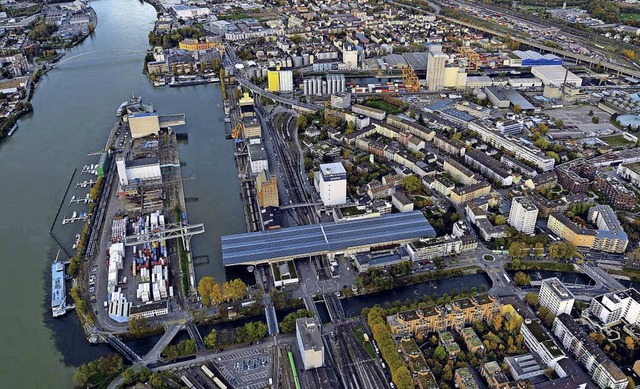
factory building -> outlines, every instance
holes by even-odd
[[[158,158],[145,158],[125,161],[121,154],[116,157],[116,165],[118,173],[120,186],[123,187],[128,185],[132,182],[141,181],[157,180],[161,179],[161,171]]]
[[[539,304],[544,307],[547,307],[554,316],[557,316],[562,313],[570,314],[575,301],[575,297],[562,283],[558,278],[555,277],[547,279],[541,281],[541,288],[539,294]]]
[[[347,181],[347,174],[342,163],[321,164],[320,167],[319,172],[316,173],[315,185],[325,206],[341,205],[346,203]]]
[[[466,69],[463,67],[452,66],[448,66],[444,68],[443,83],[443,87],[448,89],[463,90],[466,88],[467,76]]]
[[[428,91],[433,92],[442,90],[444,86],[445,74],[445,66],[448,56],[442,52],[442,45],[433,45],[429,47],[429,52],[427,58],[426,83]]]
[[[551,85],[558,86],[571,84],[576,87],[580,87],[582,84],[582,79],[567,69],[560,65],[552,65],[550,66],[533,66],[531,69],[531,73],[542,81],[543,85]]]
[[[304,368],[306,370],[317,368],[324,366],[324,348],[321,333],[321,326],[318,320],[314,318],[300,318],[296,320],[296,336],[298,347],[302,357]]]
[[[526,197],[517,197],[512,200],[509,216],[508,223],[519,231],[528,234],[532,234],[534,233],[538,212],[538,208]]]
[[[269,69],[267,73],[268,83],[268,90],[271,92],[293,92],[293,74],[291,69],[283,68],[276,66],[275,68]]]
[[[344,74],[327,74],[324,78],[320,77],[312,77],[303,80],[303,89],[305,95],[323,95],[332,94],[330,95],[341,93],[346,91],[346,82]]]
[[[358,52],[357,47],[351,44],[345,44],[342,51],[343,57],[343,63],[346,70],[353,70],[358,69],[359,65],[359,56]]]
[[[261,144],[248,144],[248,152],[250,161],[251,171],[252,175],[258,175],[261,171],[269,169],[268,161],[266,152],[264,148]]]
[[[135,139],[158,134],[160,129],[160,124],[158,112],[136,112],[128,115],[128,121],[132,137]]]
[[[256,188],[258,204],[261,208],[272,207],[279,207],[279,202],[277,180],[276,176],[269,173],[268,170],[263,170],[258,175],[256,179]]]

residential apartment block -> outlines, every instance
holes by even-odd
[[[466,185],[470,185],[474,184],[479,181],[475,176],[477,175],[466,167],[453,159],[449,158],[444,161],[443,166],[444,171],[449,174],[453,180],[461,184]]]
[[[482,175],[502,186],[510,186],[513,182],[513,178],[506,165],[496,159],[477,149],[473,149],[465,154],[465,162],[469,165],[479,170]]]
[[[623,321],[629,324],[636,324],[640,323],[640,293],[633,288],[627,290],[608,293],[592,298],[589,308],[583,312],[583,316],[589,320],[595,325],[601,328],[606,328],[618,324]]]
[[[452,328],[460,330],[465,326],[481,320],[490,321],[500,312],[501,304],[491,295],[484,294],[469,298],[465,298],[454,301],[449,304],[438,306],[426,306],[416,310],[411,310],[388,316],[387,320],[391,333],[399,335],[405,335],[422,333],[439,332]]]
[[[413,261],[420,261],[450,256],[460,254],[462,251],[462,240],[456,237],[446,235],[448,236],[417,240],[407,245],[407,250],[410,256]]]
[[[553,323],[553,331],[563,345],[588,372],[595,383],[602,389],[623,389],[627,387],[628,383],[626,376],[615,363],[608,358],[605,353],[575,321],[567,313],[562,313],[556,317]]]
[[[508,221],[509,225],[513,226],[518,231],[528,234],[532,234],[534,233],[538,212],[538,208],[526,197],[515,197],[512,201]]]
[[[558,183],[566,190],[572,193],[581,193],[587,191],[591,182],[595,177],[597,169],[595,166],[583,159],[577,159],[558,166],[555,169],[558,179]]]
[[[482,196],[489,194],[491,190],[491,185],[487,182],[483,180],[471,185],[466,186],[453,189],[450,194],[450,197],[453,202],[457,204],[462,204]]]
[[[604,194],[604,195],[611,203],[613,207],[628,210],[632,210],[636,207],[637,199],[635,192],[628,189],[618,180],[603,173],[598,173],[593,183],[593,188]]]
[[[555,317],[561,313],[570,314],[575,301],[575,297],[562,283],[558,278],[554,277],[548,279],[542,280],[541,287],[538,298],[540,306],[547,307]]]

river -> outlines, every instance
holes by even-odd
[[[76,317],[72,313],[53,321],[50,312],[50,266],[58,247],[47,233],[74,168],[98,161],[86,154],[101,149],[114,122],[116,107],[133,93],[152,103],[160,113],[186,113],[187,123],[176,131],[188,133],[189,141],[179,149],[184,162],[183,175],[195,174],[195,179],[185,183],[189,219],[191,223],[205,222],[206,233],[193,239],[194,254],[206,256],[196,268],[198,276],[212,275],[221,280],[225,277],[220,258],[220,235],[245,231],[232,145],[225,139],[219,85],[178,88],[154,89],[141,72],[147,43],[147,34],[153,27],[157,12],[152,7],[137,0],[99,0],[90,2],[98,15],[98,25],[94,34],[77,47],[70,50],[58,66],[42,79],[33,101],[34,113],[20,120],[18,132],[0,145],[0,215],[0,257],[4,260],[0,276],[0,303],[3,307],[0,343],[0,386],[10,388],[69,388],[74,367],[110,350],[105,346],[91,346],[85,341]],[[80,226],[76,224],[62,226],[59,222],[54,230],[69,247]],[[68,207],[65,203],[60,214],[69,216],[74,211],[84,211],[80,206]],[[84,195],[87,190],[72,189],[68,195]]]

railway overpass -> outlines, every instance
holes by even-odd
[[[265,90],[261,88],[247,80],[239,76],[238,81],[242,86],[247,88],[255,94],[263,96],[283,105],[289,106],[294,109],[302,113],[314,113],[322,109],[321,107],[314,104],[303,103],[296,100],[291,99],[280,96]]]

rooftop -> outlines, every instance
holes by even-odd
[[[323,344],[320,331],[320,324],[317,319],[313,318],[300,318],[296,320],[296,329],[299,335],[302,340],[303,346],[305,350],[311,350],[318,351],[323,350]]]
[[[280,259],[285,259],[318,255],[359,247],[363,248],[400,241],[408,241],[431,236],[435,236],[435,231],[420,211],[409,212],[355,220],[317,224],[286,228],[274,231],[264,231],[222,236],[222,259],[225,266],[263,263]]]
[[[546,286],[550,291],[552,291],[560,301],[569,300],[573,300],[574,296],[562,283],[558,278],[555,277],[543,280],[542,279],[542,284]]]

